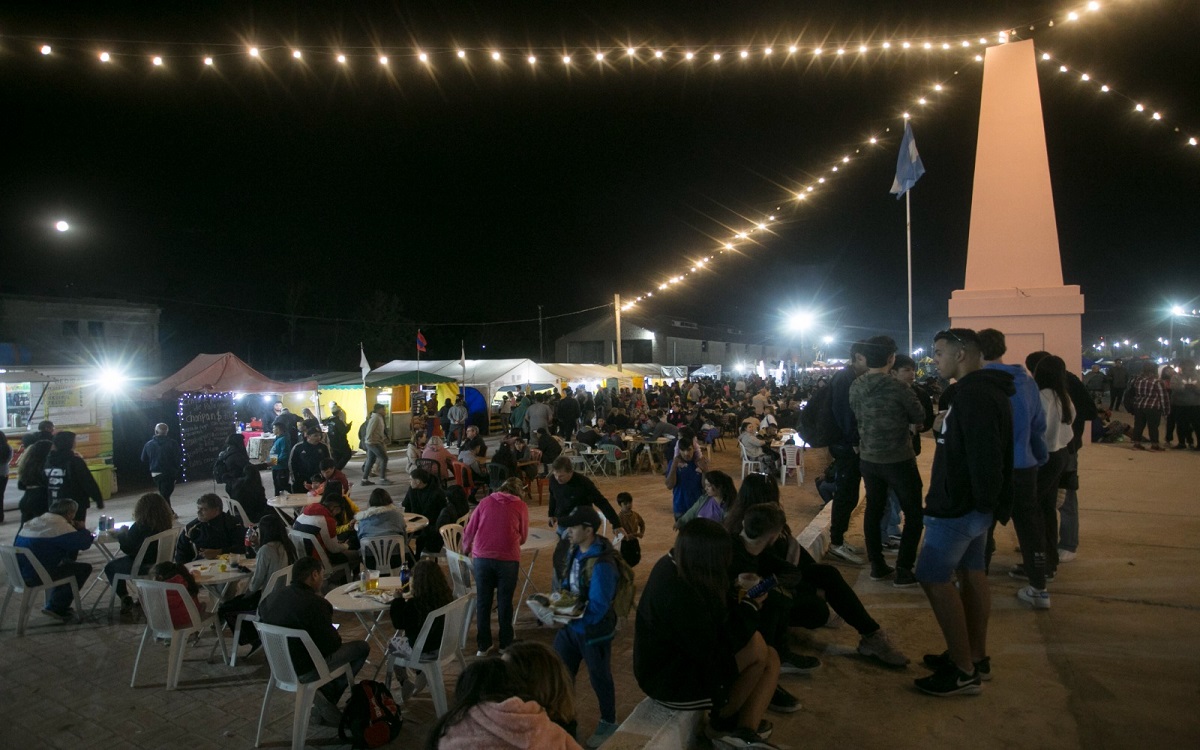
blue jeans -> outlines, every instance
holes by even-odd
[[[385,449],[381,446],[367,444],[367,456],[363,468],[363,479],[368,481],[372,469],[376,461],[380,464],[380,475],[381,479],[386,479],[387,475],[388,456]]]
[[[497,604],[499,625],[499,645],[501,649],[507,648],[514,638],[513,629],[513,602],[519,574],[519,562],[482,558],[473,558],[473,565],[477,597],[476,607],[477,617],[477,647],[479,651],[486,651],[492,647],[490,620],[494,596],[498,598]]]
[[[596,643],[586,644],[584,635],[575,631],[570,626],[559,631],[555,638],[553,646],[567,668],[573,683],[578,672],[581,661],[586,662],[591,685],[597,696],[601,721],[616,723],[615,702],[615,689],[611,671],[611,657],[612,643],[611,639]]]
[[[973,511],[964,516],[953,518],[924,517],[925,537],[914,574],[921,583],[949,583],[955,570],[980,571],[985,570],[985,552],[988,535],[993,523],[993,514]]]

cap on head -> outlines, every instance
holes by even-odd
[[[591,505],[579,505],[572,512],[565,517],[558,520],[559,526],[566,528],[577,526],[588,526],[597,530],[601,525],[601,520],[597,511]]]

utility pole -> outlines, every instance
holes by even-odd
[[[615,328],[615,356],[617,371],[622,373],[623,369],[621,334],[621,303],[619,294],[614,294]]]
[[[539,362],[544,362],[545,360],[544,354],[543,333],[543,316],[542,314],[543,306],[539,304],[538,306],[539,316]]]

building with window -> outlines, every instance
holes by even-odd
[[[71,366],[94,366],[98,364],[119,364],[125,369],[141,375],[158,375],[160,364],[159,322],[161,311],[157,306],[122,301],[87,298],[59,298],[5,294],[0,297],[0,365]]]
[[[725,372],[737,371],[738,367],[752,367],[760,361],[777,367],[780,361],[790,361],[800,353],[799,347],[792,342],[741,330],[732,326],[707,326],[675,318],[637,315],[624,312],[622,316],[622,361],[654,363],[662,365],[721,365]],[[556,339],[554,349],[555,361],[567,363],[615,364],[615,329],[613,316],[608,315]]]

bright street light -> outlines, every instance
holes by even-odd
[[[802,333],[810,329],[815,321],[815,316],[810,311],[797,311],[789,315],[787,319],[787,326],[789,330]]]
[[[1181,316],[1186,315],[1185,309],[1180,305],[1173,305],[1170,310],[1172,316]]]
[[[55,229],[60,232],[65,232],[69,230],[70,226],[68,222],[64,220],[60,220],[55,223]]]

